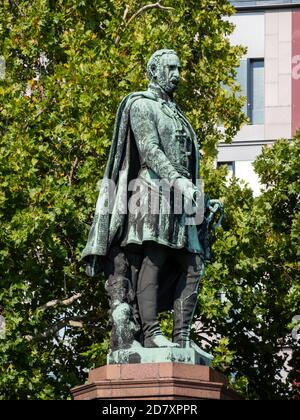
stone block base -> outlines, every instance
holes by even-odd
[[[146,363],[148,364],[108,365],[89,371],[88,383],[73,388],[71,392],[75,400],[186,400],[190,399],[199,400],[204,399],[221,400],[236,400],[240,399],[239,395],[229,388],[225,376],[218,372],[207,366],[172,363]]]

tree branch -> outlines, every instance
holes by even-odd
[[[153,9],[156,8],[164,10],[176,10],[172,7],[168,7],[164,6],[161,5],[161,0],[155,3],[142,6],[138,11],[133,14],[127,22],[126,25],[127,26],[137,17],[141,14],[149,9]]]
[[[126,19],[129,9],[128,5],[126,5],[126,8],[124,12],[123,19],[125,22],[125,26],[121,32],[122,33],[131,22],[140,15],[146,11],[150,9],[155,9],[155,8],[163,10],[176,10],[172,7],[161,6],[161,1],[163,0],[160,0],[155,3],[148,4],[143,6],[138,10],[126,21]],[[118,45],[120,41],[120,34],[117,36],[115,40],[115,45]]]
[[[78,166],[79,160],[77,156],[72,164],[70,173],[69,178],[69,184],[71,187],[73,180],[74,174]]]
[[[80,316],[76,317],[72,317],[66,318],[52,325],[42,333],[36,336],[27,335],[24,337],[28,342],[35,341],[39,341],[47,338],[57,333],[65,327],[82,328],[86,325],[87,321],[91,321],[95,322],[100,320],[100,317],[93,317]]]
[[[58,305],[67,306],[71,305],[72,303],[82,297],[82,293],[78,293],[66,299],[62,300],[58,299],[47,302],[47,303],[40,307],[40,309],[44,311],[45,310],[51,307],[58,306]]]
[[[73,327],[82,328],[84,324],[83,325],[82,317],[75,317],[71,318],[67,318],[63,320],[58,322],[50,327],[42,333],[41,334],[34,337],[30,335],[26,335],[25,338],[27,341],[40,340],[44,339],[55,334],[65,327],[69,326]]]
[[[123,19],[125,22],[128,13],[129,11],[129,7],[127,4],[123,15]]]

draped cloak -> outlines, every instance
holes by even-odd
[[[117,113],[109,156],[104,175],[101,185],[95,213],[92,225],[90,229],[87,243],[82,253],[82,259],[92,255],[97,255],[101,257],[106,256],[111,245],[120,239],[126,218],[126,213],[124,207],[126,205],[127,189],[127,185],[131,180],[136,178],[140,169],[138,151],[134,139],[133,134],[130,129],[130,109],[133,102],[139,98],[144,97],[155,100],[155,96],[147,92],[137,92],[124,98],[120,104]],[[117,188],[113,193],[112,189],[113,187]]]

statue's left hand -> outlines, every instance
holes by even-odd
[[[223,210],[223,204],[219,201],[221,200],[215,199],[210,199],[208,202],[207,206],[209,210],[213,213],[215,213],[219,210]]]
[[[224,207],[220,200],[214,199],[209,199],[207,205],[207,207],[209,210],[208,222],[211,222],[214,217],[214,216],[219,210],[220,214],[220,215],[218,219],[212,227],[213,230],[220,226],[224,216]]]

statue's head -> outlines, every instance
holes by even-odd
[[[171,94],[176,90],[179,82],[180,76],[180,72],[181,68],[179,59],[177,53],[173,50],[163,49],[157,51],[153,54],[148,62],[147,67],[147,74],[150,81],[155,83],[159,85],[166,93]]]

